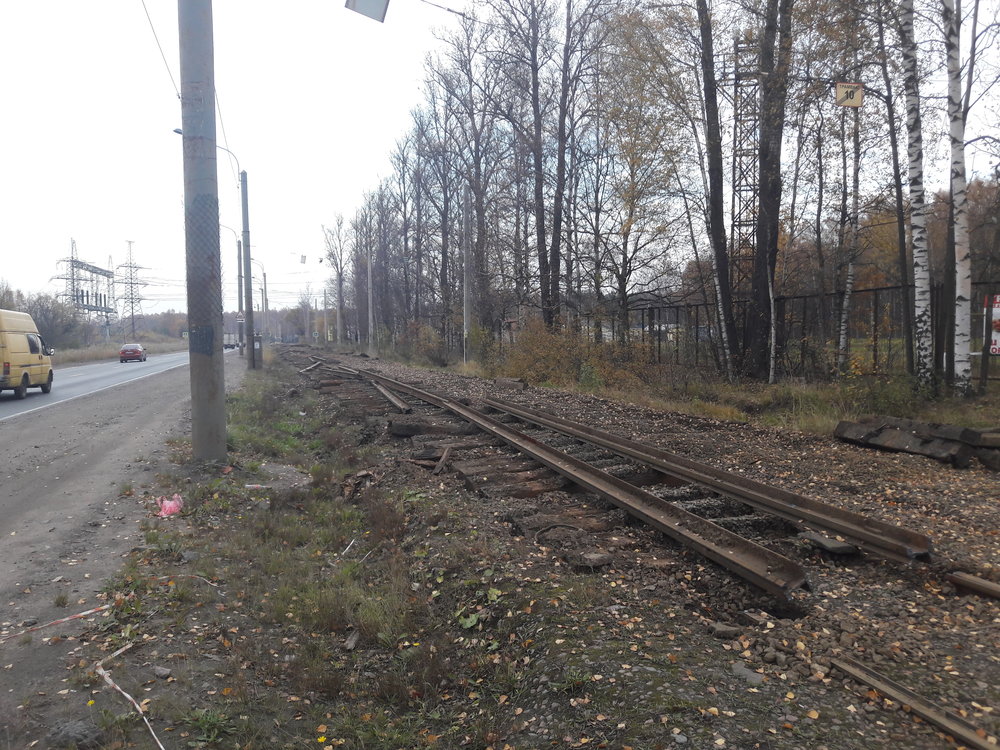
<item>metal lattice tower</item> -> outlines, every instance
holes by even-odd
[[[121,299],[122,305],[122,319],[123,335],[127,325],[130,329],[131,338],[135,339],[136,329],[136,318],[142,319],[141,303],[143,299],[140,292],[145,283],[139,279],[138,272],[143,269],[135,264],[132,249],[133,241],[127,241],[128,247],[127,262],[117,269],[125,287],[125,292]]]
[[[732,196],[732,222],[730,252],[730,281],[734,296],[745,296],[749,292],[756,249],[756,232],[759,207],[759,178],[758,157],[760,112],[759,47],[757,39],[748,34],[742,41],[737,37],[734,46],[734,124]]]
[[[59,296],[73,307],[74,313],[89,318],[93,315],[103,316],[106,326],[110,324],[110,320],[116,313],[113,303],[114,299],[114,272],[82,261],[78,258],[75,240],[71,239],[71,255],[60,262],[66,265],[64,274],[55,278],[65,280],[65,292]]]

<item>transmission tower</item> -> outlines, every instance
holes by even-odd
[[[760,112],[759,47],[757,39],[749,34],[742,39],[736,38],[734,49],[734,127],[732,197],[732,221],[730,255],[730,281],[734,296],[745,296],[749,293],[757,241],[756,233],[759,204],[759,180],[758,157]]]
[[[65,290],[59,297],[72,306],[75,315],[90,319],[92,315],[103,316],[106,330],[110,329],[110,320],[116,313],[113,303],[114,299],[114,272],[79,260],[75,240],[71,239],[71,248],[70,257],[59,262],[64,265],[63,274],[54,278],[65,280]]]
[[[124,294],[121,300],[122,304],[122,316],[123,334],[126,327],[130,327],[130,337],[135,340],[136,328],[136,319],[142,317],[141,304],[143,298],[139,290],[147,284],[139,279],[138,272],[143,269],[135,264],[133,254],[133,241],[127,241],[128,247],[127,262],[118,267],[117,271],[125,288]]]

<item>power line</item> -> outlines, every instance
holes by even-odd
[[[169,64],[165,55],[146,4],[145,0],[142,0],[142,4],[155,40],[170,79],[175,91],[177,98],[180,99],[181,95],[171,71]]]
[[[228,139],[221,107],[221,102],[219,98],[217,88],[215,94],[215,101],[218,114],[220,128],[222,132],[224,148],[229,157],[230,167],[233,171],[236,182],[239,183],[240,179],[233,165],[234,164],[235,156],[229,148]]]

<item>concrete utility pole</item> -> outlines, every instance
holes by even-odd
[[[463,362],[468,363],[468,343],[470,326],[469,322],[470,310],[470,254],[471,232],[470,190],[467,184],[464,189],[463,202],[463,325]]]
[[[237,247],[238,253],[237,257],[238,289],[237,299],[238,305],[238,344],[240,356],[244,356],[245,350],[245,340],[244,329],[245,315],[241,315],[244,311],[243,270],[243,264],[242,241],[237,239]]]
[[[327,349],[329,341],[328,320],[328,305],[327,290],[324,288],[324,298],[323,321],[323,347]]]
[[[224,369],[222,341],[223,321],[216,144],[213,27],[211,0],[178,0],[185,213],[186,264],[190,375],[192,402],[192,449],[195,460],[227,461]]]
[[[254,320],[252,297],[252,285],[250,281],[252,275],[248,210],[247,175],[245,170],[240,172],[242,218],[243,266],[243,272],[246,280],[244,285],[245,295],[244,305],[245,309],[245,326],[248,333],[249,345],[247,363],[247,367],[251,370],[261,366],[262,350],[257,350],[257,341]]]

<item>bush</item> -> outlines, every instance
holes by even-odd
[[[532,384],[569,385],[578,382],[584,354],[582,344],[578,336],[572,333],[553,332],[539,319],[530,319],[518,337],[515,345],[508,349],[500,365],[501,371],[505,376],[522,378]]]

